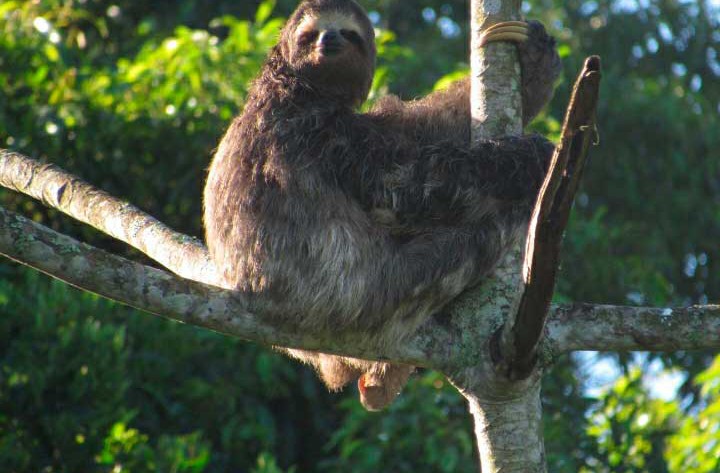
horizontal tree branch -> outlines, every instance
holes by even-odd
[[[0,149],[0,185],[23,193],[41,201],[46,205],[59,210],[68,215],[134,247],[173,272],[185,278],[210,283],[216,281],[216,271],[205,246],[195,238],[174,231],[156,219],[132,205],[106,193],[52,164],[45,164],[12,151]]]
[[[430,333],[422,331],[406,343],[396,344],[381,350],[370,336],[336,330],[329,333],[310,333],[299,329],[287,315],[288,308],[276,305],[261,296],[223,289],[182,278],[171,273],[134,262],[80,242],[0,207],[0,254],[36,269],[79,288],[163,317],[267,345],[314,350],[366,359],[389,359],[409,364],[425,366],[432,365],[432,353],[444,353],[443,349],[433,349],[433,344],[443,339],[441,329]]]
[[[555,307],[547,321],[544,347],[554,353],[561,353],[583,350],[606,351],[667,351],[713,349],[720,349],[720,305],[709,305],[678,308],[658,308],[579,304]]]
[[[82,243],[6,210],[0,207],[0,253],[77,287],[166,318],[267,345],[314,350],[368,359],[382,359],[434,368],[447,367],[467,358],[464,350],[473,350],[467,344],[462,331],[453,329],[453,325],[432,319],[414,335],[401,343],[381,349],[374,344],[371,337],[339,332],[325,334],[300,332],[290,321],[282,318],[283,308],[271,305],[268,301],[235,291],[229,291],[181,278],[165,271],[142,265]],[[539,351],[546,360],[562,353],[581,350],[643,351],[669,351],[720,348],[720,306],[711,305],[682,308],[658,308],[576,304],[552,307],[546,326],[546,335]],[[481,306],[484,301],[465,301],[470,306]]]

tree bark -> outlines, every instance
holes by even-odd
[[[51,164],[45,164],[8,150],[0,149],[0,186],[24,193],[41,201],[46,205],[54,208],[113,237],[130,245],[182,277],[211,284],[215,281],[216,271],[206,248],[199,240],[172,230],[151,216],[128,203],[116,198]]]
[[[538,382],[519,397],[508,399],[504,396],[495,403],[487,397],[480,399],[471,394],[466,394],[470,411],[474,418],[476,439],[478,439],[481,472],[518,472],[533,473],[545,471],[545,455],[543,442],[531,442],[536,438],[542,438],[542,426],[540,396],[540,383]]]
[[[665,308],[636,307],[584,304],[554,307],[548,321],[542,350],[556,354],[582,350],[613,351],[666,351],[717,349],[720,345],[720,305]]]
[[[520,65],[517,56],[516,46],[510,43],[491,43],[484,47],[480,46],[482,32],[488,27],[499,22],[518,19],[520,0],[472,0],[471,5],[471,106],[473,122],[472,139],[476,141],[507,135],[518,135],[522,133],[521,87]]]
[[[510,381],[496,370],[489,334],[495,333],[516,310],[518,290],[521,286],[522,246],[519,240],[486,283],[474,294],[464,297],[485,299],[489,302],[474,310],[463,310],[462,302],[451,307],[453,323],[467,324],[488,324],[479,345],[477,356],[466,368],[453,373],[450,378],[467,399],[474,422],[480,461],[480,470],[484,473],[545,472],[544,447],[541,425],[540,386],[540,370],[537,369],[522,381]],[[519,63],[515,45],[494,42],[480,48],[482,30],[496,23],[518,19],[520,1],[473,0],[471,4],[471,29],[472,33],[471,58],[472,74],[471,97],[471,111],[473,122],[473,142],[505,135],[518,135],[522,133],[521,88]]]

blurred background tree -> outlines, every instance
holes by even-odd
[[[75,290],[4,261],[0,273],[0,463],[7,472],[378,472],[474,472],[474,448],[466,406],[442,377],[422,372],[387,413],[368,414],[359,407],[354,391],[329,395],[308,370],[265,348],[150,317]],[[247,87],[296,1],[168,0],[150,2],[95,0],[0,1],[0,145],[59,164],[111,193],[126,198],[179,230],[201,236],[201,193],[205,169],[227,122],[241,109]],[[595,149],[566,239],[558,300],[665,305],[718,302],[720,286],[720,1],[536,0],[522,4],[525,15],[543,20],[558,39],[569,78],[589,53],[602,55],[605,69],[599,121],[602,144]],[[710,352],[669,354],[579,354],[559,361],[544,382],[546,444],[550,472],[720,472],[720,365]],[[390,92],[410,99],[467,72],[467,6],[465,0],[361,0],[379,30],[380,58],[372,99]],[[139,255],[23,197],[2,190],[0,204],[107,249]],[[564,79],[549,110],[533,123],[533,129],[556,137],[570,84]]]

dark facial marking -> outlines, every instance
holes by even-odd
[[[298,36],[298,44],[302,46],[306,46],[311,44],[315,42],[318,38],[319,34],[317,30],[310,30],[304,32]]]
[[[359,33],[353,30],[345,29],[341,29],[340,34],[347,40],[351,43],[360,48],[364,51],[366,50],[365,46],[365,42]]]

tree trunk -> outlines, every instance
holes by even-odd
[[[538,370],[525,380],[512,382],[495,370],[492,344],[488,342],[485,353],[479,353],[476,366],[450,377],[466,398],[474,421],[480,461],[480,471],[484,473],[533,473],[546,471],[541,419],[540,392],[540,374]],[[520,68],[515,45],[507,43],[494,43],[479,47],[481,33],[485,28],[498,22],[518,19],[519,1],[473,0],[471,6],[472,49],[471,54],[472,76],[471,106],[473,122],[473,142],[504,135],[522,133],[521,87]],[[516,298],[521,280],[522,247],[519,240],[486,285],[478,290],[492,294],[492,304],[473,316],[480,318],[485,311],[494,325],[501,326],[505,318],[515,310]]]
[[[515,45],[508,42],[496,42],[480,47],[481,33],[488,27],[499,22],[517,19],[521,2],[514,0],[472,0],[471,5],[471,67],[472,71],[471,104],[473,123],[472,140],[476,141],[506,135],[519,135],[522,131],[521,88],[520,68]]]
[[[540,392],[540,381],[516,398],[493,400],[466,393],[470,411],[473,416],[482,472],[511,472],[536,473],[545,472],[545,457],[542,430]]]

